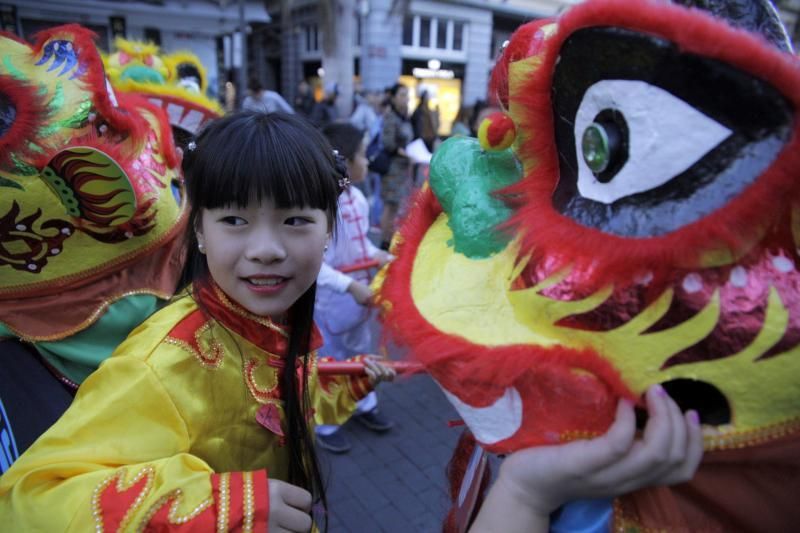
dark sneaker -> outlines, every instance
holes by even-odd
[[[346,437],[342,433],[340,430],[327,435],[316,434],[317,445],[333,453],[342,454],[340,453],[345,453],[351,449],[351,445]]]
[[[384,432],[394,427],[394,422],[390,421],[380,414],[379,410],[377,408],[368,412],[355,414],[352,418],[353,418],[371,430],[377,432]]]

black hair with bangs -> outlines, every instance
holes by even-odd
[[[188,198],[194,212],[200,208],[214,209],[229,206],[246,207],[254,196],[258,202],[265,198],[272,199],[279,208],[310,207],[326,211],[330,221],[335,220],[338,192],[336,162],[329,144],[325,137],[307,121],[294,115],[282,113],[241,112],[220,119],[210,124],[197,138],[195,148],[187,153],[184,160],[184,169]]]
[[[270,198],[280,209],[297,207],[320,209],[326,212],[331,231],[337,216],[337,201],[346,173],[325,137],[305,119],[285,113],[239,112],[214,121],[204,129],[184,155],[183,168],[190,211],[186,245],[186,263],[181,283],[197,287],[211,282],[205,256],[198,251],[196,229],[202,209],[213,209],[233,205],[244,208],[254,199],[258,202]],[[280,379],[286,426],[286,449],[289,455],[288,482],[306,489],[327,509],[327,503],[321,472],[307,421],[311,408],[308,386],[298,387],[295,370],[298,357],[302,362],[302,379],[307,386],[309,373],[308,356],[313,328],[313,315],[316,287],[316,282],[288,309],[289,339],[284,367]]]

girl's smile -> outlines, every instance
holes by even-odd
[[[320,209],[302,207],[278,208],[272,199],[257,200],[254,196],[245,208],[232,205],[214,209],[203,209],[197,231],[198,241],[206,251],[206,259],[211,277],[227,295],[253,314],[270,317],[274,320],[281,320],[288,309],[315,281],[319,271],[329,226],[326,213]]]
[[[251,276],[243,279],[250,284],[249,288],[255,292],[265,294],[271,294],[281,291],[287,284],[288,278],[281,276]]]

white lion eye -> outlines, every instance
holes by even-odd
[[[603,80],[592,85],[584,94],[575,118],[574,137],[578,154],[578,191],[584,197],[601,203],[610,204],[622,198],[659,187],[687,170],[731,135],[732,131],[663,89],[642,81],[630,80]]]

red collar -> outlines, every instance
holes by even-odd
[[[219,322],[225,327],[236,333],[265,351],[282,357],[286,355],[290,327],[276,324],[269,318],[256,315],[241,307],[224,293],[217,284],[212,281],[208,283],[196,283],[193,288],[194,297],[199,301],[201,310]],[[311,334],[309,352],[318,349],[322,344],[322,338],[315,324]]]

